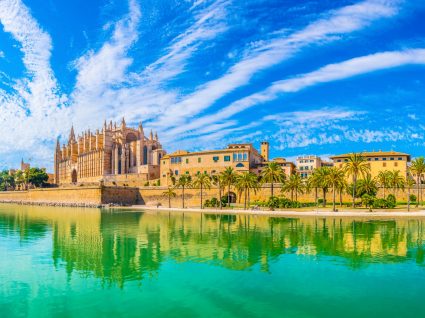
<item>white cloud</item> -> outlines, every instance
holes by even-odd
[[[4,52],[0,50],[0,58],[4,58],[5,57],[5,53]]]
[[[0,22],[3,26],[4,31],[11,34],[14,40],[16,40],[23,55],[23,63],[26,70],[26,76],[13,82],[11,91],[0,90],[0,133],[2,140],[0,147],[0,153],[3,158],[12,156],[11,151],[25,151],[34,155],[40,163],[51,156],[51,151],[44,144],[45,140],[50,140],[59,133],[62,127],[59,123],[61,117],[65,111],[58,106],[64,102],[65,98],[59,94],[59,88],[50,64],[52,45],[50,36],[42,30],[38,23],[31,15],[27,7],[19,0],[3,0],[0,5]]]
[[[163,55],[139,74],[129,72],[128,68],[133,64],[133,59],[129,57],[131,49],[138,39],[138,23],[141,17],[140,10],[134,1],[130,1],[130,13],[115,25],[108,25],[114,30],[112,38],[103,45],[97,52],[91,51],[82,57],[75,63],[78,73],[76,89],[72,97],[72,103],[76,116],[82,128],[92,125],[97,125],[105,118],[116,118],[125,115],[129,122],[149,119],[162,113],[168,105],[175,103],[178,92],[163,89],[164,83],[185,71],[185,65],[192,55],[203,42],[213,38],[227,29],[224,18],[226,14],[226,8],[230,1],[214,1],[214,2],[201,8],[200,3],[190,9],[194,16],[194,21],[189,28],[175,38],[165,50]],[[97,115],[102,113],[102,119]]]
[[[192,117],[209,107],[222,97],[241,86],[246,85],[254,74],[279,63],[291,57],[299,50],[309,45],[335,40],[337,35],[342,35],[362,29],[375,20],[392,16],[397,13],[399,1],[369,0],[326,13],[321,19],[313,22],[303,29],[283,37],[281,35],[268,41],[262,42],[257,46],[248,50],[243,59],[230,68],[225,75],[201,86],[192,94],[167,109],[164,115],[157,120],[156,125],[160,127],[172,123],[177,127],[169,131],[171,136],[203,125],[202,121],[192,121]],[[191,122],[183,123],[190,118]]]
[[[262,91],[248,96],[234,102],[214,114],[204,116],[190,122],[192,123],[181,128],[184,129],[194,129],[223,120],[248,109],[273,100],[277,98],[284,93],[293,93],[314,85],[328,82],[335,81],[373,72],[411,64],[425,64],[425,49],[411,49],[409,50],[390,52],[383,52],[355,58],[338,63],[327,65],[315,71],[308,73],[296,76],[292,78],[276,82],[266,89]],[[169,134],[174,135],[180,131],[172,129]],[[196,131],[192,133],[196,134]]]

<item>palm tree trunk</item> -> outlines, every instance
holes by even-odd
[[[419,204],[420,199],[421,200],[420,196],[419,183],[419,175],[418,173],[417,180],[417,197],[416,208],[418,208]]]
[[[352,200],[352,205],[354,209],[355,207],[355,202],[356,186],[356,174],[354,174],[353,177],[353,185]]]
[[[336,210],[336,204],[335,206],[336,200],[336,194],[335,185],[333,185],[333,212],[337,211]]]
[[[316,207],[318,204],[318,189],[319,188],[315,187],[315,199]]]
[[[185,202],[184,187],[183,188],[182,186],[182,207],[184,210],[185,206],[184,204]]]
[[[325,188],[321,189],[323,190],[323,207],[326,207],[326,189]]]
[[[200,188],[201,192],[200,195],[201,203],[201,207],[199,208],[203,209],[203,187],[201,183]]]
[[[271,195],[273,198],[274,194],[274,184],[275,183],[271,182]]]
[[[168,198],[169,208],[171,208],[171,195],[169,195]]]
[[[340,206],[341,208],[343,203],[342,200],[343,202],[342,197],[342,189],[339,190],[340,204]]]
[[[291,201],[293,201],[293,190],[291,188]]]
[[[383,187],[383,197],[385,200],[385,184]]]
[[[296,189],[295,192],[295,201],[299,200],[298,199],[298,189]]]
[[[222,197],[222,191],[220,182],[218,183],[219,193],[219,207],[221,211],[222,208],[222,199],[221,201]]]
[[[407,209],[409,213],[410,210],[410,185],[408,185],[407,201]]]
[[[230,183],[229,181],[228,188],[228,201],[227,199],[228,202],[227,203],[230,208]]]
[[[247,189],[245,189],[244,194],[244,210],[246,210],[247,204]]]

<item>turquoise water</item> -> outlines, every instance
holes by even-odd
[[[294,219],[259,216],[242,216],[157,212],[112,212],[93,209],[36,207],[0,205],[0,317],[7,317],[272,317],[425,317],[425,257],[423,220],[373,221],[356,221],[344,218],[310,218]]]

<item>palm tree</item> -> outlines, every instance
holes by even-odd
[[[410,210],[410,190],[413,186],[415,182],[410,172],[411,171],[407,171],[406,182],[406,186],[408,187],[408,191],[407,196],[408,196],[407,201],[407,208],[409,212]]]
[[[232,185],[234,185],[237,179],[237,174],[235,170],[231,167],[227,167],[221,174],[222,183],[225,187],[226,185],[228,189],[227,199],[228,198],[227,202],[230,207],[230,190]]]
[[[353,202],[353,209],[355,206],[356,189],[357,183],[357,179],[359,176],[363,176],[370,172],[370,166],[363,155],[361,154],[354,153],[349,156],[347,163],[346,161],[344,167],[345,174],[346,173],[350,176],[352,176],[353,186],[352,198]]]
[[[274,194],[274,183],[284,183],[286,176],[282,168],[278,163],[274,162],[269,162],[262,172],[261,174],[263,183],[270,183],[271,185],[271,195],[273,198]]]
[[[314,189],[315,193],[315,202],[317,206],[318,198],[318,190],[319,186],[317,181],[317,174],[314,173],[310,174],[306,181],[305,188],[307,193],[309,193],[310,192],[313,187]]]
[[[416,207],[420,206],[419,205],[419,201],[423,201],[420,197],[420,190],[421,178],[422,176],[425,172],[425,158],[423,157],[419,157],[412,160],[410,170],[412,174],[416,176],[417,194],[417,198]]]
[[[178,188],[182,188],[182,207],[184,210],[185,206],[185,188],[189,188],[192,184],[192,180],[190,175],[181,175],[177,181],[176,186]]]
[[[328,167],[321,167],[313,171],[314,176],[315,174],[314,178],[316,179],[316,183],[318,187],[322,189],[323,195],[323,207],[326,207],[326,195],[329,187],[326,181],[328,176],[330,172],[330,168]]]
[[[396,190],[399,189],[404,189],[405,184],[405,180],[403,176],[401,175],[399,170],[394,170],[389,172],[389,186],[394,189],[393,190],[394,198],[396,195]]]
[[[203,209],[203,190],[206,189],[211,189],[211,178],[208,174],[204,172],[205,173],[197,173],[193,182],[193,186],[195,187],[199,187],[200,189],[201,209]]]
[[[172,188],[168,187],[168,189],[167,190],[163,192],[163,196],[166,197],[168,197],[168,207],[171,208],[171,199],[172,197],[176,197],[176,193],[174,192]]]
[[[369,195],[370,196],[375,196],[377,192],[378,189],[376,181],[371,177],[371,174],[367,173],[365,177],[362,179],[358,181],[357,191],[361,193],[364,193]]]
[[[376,178],[376,179],[380,186],[381,187],[383,188],[383,198],[385,198],[385,191],[389,186],[389,176],[390,172],[386,170],[384,171],[380,171]]]
[[[244,192],[244,208],[246,211],[247,205],[248,194],[250,189],[254,189],[254,190],[258,189],[258,179],[256,175],[250,172],[245,172],[237,176],[236,187],[239,189]]]
[[[219,194],[219,205],[220,211],[222,208],[222,199],[221,201],[222,195],[222,187],[223,183],[224,183],[222,179],[222,175],[218,174],[214,174],[213,176],[212,174],[212,183],[217,186]]]
[[[299,174],[292,174],[287,182],[283,185],[282,190],[287,192],[291,191],[291,201],[293,201],[293,197],[295,192],[295,200],[296,202],[298,198],[298,194],[300,194],[304,193],[304,190],[305,186],[301,177]]]
[[[335,167],[333,167],[328,169],[328,172],[325,177],[324,182],[327,186],[332,188],[333,194],[333,212],[337,211],[336,210],[336,194],[337,188],[341,186],[344,182],[345,176],[344,171]]]

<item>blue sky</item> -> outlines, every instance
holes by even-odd
[[[170,152],[178,149],[197,150],[223,147],[230,142],[251,142],[258,146],[260,141],[267,140],[271,142],[271,155],[291,158],[304,154],[331,155],[345,152],[382,149],[408,152],[415,156],[424,155],[425,114],[425,2],[421,0],[308,1],[270,0],[106,0],[102,1],[16,0],[1,0],[0,8],[0,168],[17,166],[21,157],[51,169],[56,136],[64,143],[72,123],[77,131],[100,128],[105,119],[118,121],[124,115],[129,125],[142,121],[146,131],[156,130],[165,148]]]

